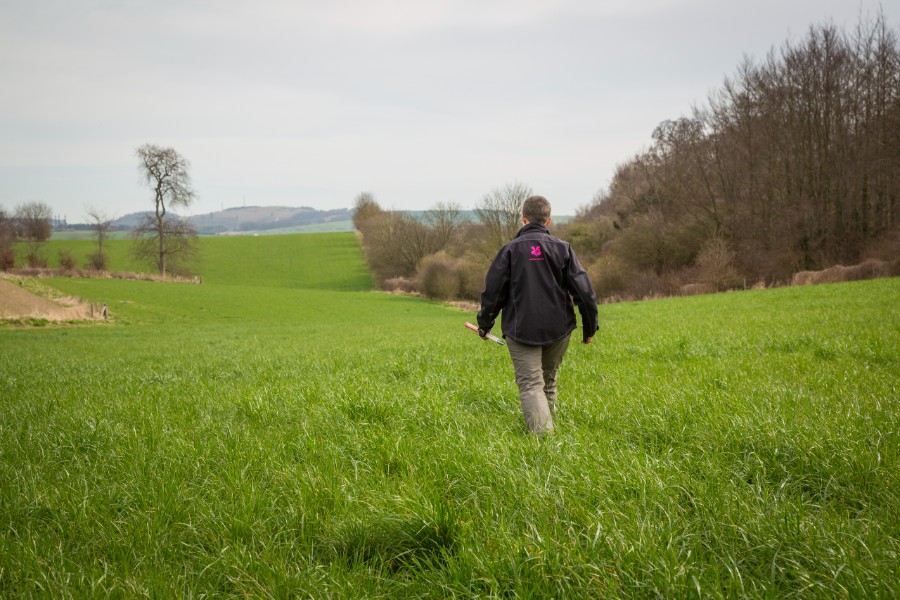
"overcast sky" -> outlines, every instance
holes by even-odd
[[[138,180],[136,148],[147,142],[174,148],[189,160],[198,199],[185,214],[199,214],[245,204],[350,208],[359,192],[370,191],[385,209],[425,209],[443,200],[471,208],[485,193],[508,182],[523,182],[550,199],[556,214],[571,214],[609,184],[616,166],[647,146],[657,123],[688,114],[737,69],[744,56],[762,59],[770,49],[804,37],[810,26],[831,23],[848,31],[882,7],[891,27],[897,29],[898,2],[861,0],[306,0],[2,0],[0,8],[0,206],[10,210],[23,201],[42,200],[71,222],[84,222],[87,204],[117,216],[152,208],[151,191]]]

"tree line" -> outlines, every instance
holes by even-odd
[[[763,60],[746,59],[704,105],[692,108],[690,115],[662,122],[653,132],[650,146],[617,167],[610,186],[554,233],[572,243],[601,296],[636,297],[787,283],[794,273],[869,259],[895,261],[900,252],[900,54],[897,34],[880,14],[845,32],[830,24],[811,27],[804,38],[772,50]],[[431,221],[419,222],[405,215],[381,210],[369,195],[358,199],[356,223],[370,265],[379,283],[389,286],[402,282],[429,295],[455,295],[476,300],[489,257],[517,231],[519,210],[527,185],[516,184],[487,193],[476,210],[478,223],[455,223],[445,206],[436,208]],[[444,272],[440,290],[429,290],[431,272]],[[452,235],[439,234],[436,219],[453,222]]]
[[[360,237],[366,260],[377,285],[389,290],[418,291],[432,298],[477,298],[480,294],[486,268],[500,247],[515,235],[520,225],[520,208],[525,199],[532,194],[532,189],[523,183],[515,182],[492,190],[483,196],[475,208],[477,223],[463,217],[461,206],[451,202],[437,203],[419,219],[405,212],[384,210],[370,192],[361,193],[355,200],[353,223]]]
[[[722,290],[749,282],[784,283],[797,271],[821,269],[838,263],[852,264],[869,257],[892,259],[900,249],[898,203],[900,191],[900,48],[897,36],[881,14],[846,33],[829,24],[811,28],[804,39],[770,52],[764,60],[745,59],[735,75],[689,116],[663,122],[655,129],[650,147],[618,167],[608,191],[598,196],[569,232],[598,264],[595,270],[603,292],[670,292],[687,282],[703,283]]]

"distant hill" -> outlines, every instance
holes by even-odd
[[[114,229],[122,229],[127,230],[135,228],[141,219],[146,215],[153,214],[152,212],[146,211],[131,213],[115,219],[111,223],[111,227]],[[168,213],[176,216],[178,216],[174,213]],[[75,225],[75,227],[80,227],[80,225]]]
[[[257,206],[232,208],[188,217],[200,234],[209,235],[215,234],[230,235],[273,234],[320,232],[348,232],[354,230],[352,219],[353,209],[318,210],[309,207]],[[113,221],[113,229],[128,230],[135,228],[143,216],[152,213],[147,211],[128,214]],[[475,212],[471,210],[462,210],[461,219],[477,222]],[[425,220],[426,211],[402,211],[420,220]],[[567,215],[553,216],[555,224],[563,224],[573,218]]]
[[[260,232],[287,233],[306,231],[352,231],[352,211],[348,209],[318,210],[308,207],[248,206],[233,208],[191,216],[189,220],[201,234],[248,234]],[[147,212],[139,212],[126,215],[113,221],[112,225],[118,228],[133,229]]]

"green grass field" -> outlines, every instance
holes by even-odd
[[[525,434],[508,354],[462,327],[473,315],[434,302],[372,292],[352,233],[205,240],[204,285],[112,280],[56,279],[46,282],[64,292],[109,305],[113,321],[97,325],[0,328],[0,597],[522,597],[896,597],[900,591],[900,440],[898,436],[900,361],[900,278],[601,306],[601,331],[592,346],[573,344],[562,366],[557,432],[542,439]]]
[[[205,283],[251,286],[317,289],[366,290],[371,289],[371,278],[367,271],[358,242],[352,233],[320,233],[264,236],[206,237],[197,238],[200,255],[196,268]],[[103,244],[110,272],[154,273],[154,266],[137,262],[131,253],[132,239],[111,239]],[[60,239],[48,242],[42,252],[50,267],[58,268],[60,251],[67,251],[74,257],[78,265],[85,265],[88,256],[98,251],[96,241],[82,239],[66,240]],[[20,258],[25,250],[20,247]]]
[[[88,230],[80,231],[55,231],[52,233],[51,240],[56,241],[66,241],[81,240],[88,241],[95,240],[95,232]],[[107,239],[127,239],[129,231],[111,231],[106,234]],[[96,247],[96,241],[92,242]]]

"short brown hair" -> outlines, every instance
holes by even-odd
[[[522,216],[530,223],[546,224],[551,216],[551,206],[549,202],[545,197],[539,195],[535,195],[526,199],[522,206]]]

